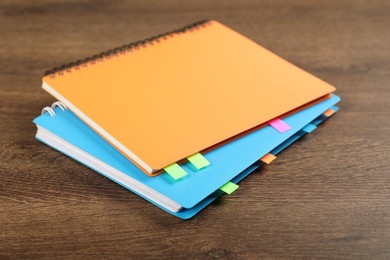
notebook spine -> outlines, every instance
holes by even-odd
[[[46,113],[47,113],[52,117],[54,117],[56,115],[55,108],[58,107],[63,111],[64,111],[68,109],[62,102],[56,101],[50,107],[48,106],[44,107],[41,112],[41,116],[42,115]]]
[[[71,73],[75,70],[79,70],[95,64],[103,62],[105,60],[110,60],[116,58],[120,55],[124,55],[133,51],[141,48],[145,48],[149,45],[153,45],[159,43],[163,40],[166,40],[176,35],[193,31],[209,25],[211,21],[209,20],[203,20],[185,26],[179,29],[164,33],[141,40],[117,47],[100,53],[95,55],[91,56],[66,64],[61,65],[52,69],[48,70],[44,73],[44,76],[49,76],[54,79],[57,76],[62,76],[66,73]]]

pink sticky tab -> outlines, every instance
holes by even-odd
[[[281,119],[277,118],[268,122],[268,124],[276,130],[281,133],[283,133],[291,129],[291,127],[283,121]]]

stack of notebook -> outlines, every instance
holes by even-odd
[[[310,132],[339,109],[334,105],[340,100],[334,93],[334,87],[286,61],[247,38],[216,21],[201,21],[174,31],[122,46],[85,59],[55,68],[47,72],[43,79],[42,87],[59,101],[43,109],[42,114],[34,120],[38,130],[35,138],[82,163],[137,194],[171,214],[184,219],[192,217],[223,193],[231,194],[238,187],[237,183],[264,163],[268,164],[275,159],[277,154],[300,137]]]

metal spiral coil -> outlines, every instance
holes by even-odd
[[[44,107],[41,112],[41,116],[42,115],[46,113],[47,113],[52,117],[54,117],[56,115],[55,110],[56,107],[58,107],[63,111],[67,110],[68,108],[62,102],[58,101],[55,101],[50,107],[48,106]]]
[[[71,73],[73,68],[79,71],[80,67],[87,67],[89,63],[91,66],[97,62],[102,62],[104,58],[109,59],[113,58],[130,51],[133,49],[137,49],[142,46],[142,47],[146,47],[148,44],[152,45],[156,43],[160,42],[161,39],[166,40],[168,36],[172,37],[176,34],[184,33],[190,31],[194,29],[199,29],[201,26],[204,27],[211,21],[209,20],[202,20],[185,26],[179,29],[164,33],[141,40],[123,45],[100,53],[92,56],[62,65],[46,71],[43,76],[49,76],[55,79],[56,75],[61,76],[65,73]]]

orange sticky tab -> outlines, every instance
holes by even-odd
[[[327,109],[329,110],[326,110],[323,114],[328,117],[329,117],[335,113],[335,111],[331,109]]]
[[[267,164],[269,164],[278,157],[276,157],[276,156],[270,153],[267,154],[260,159],[263,162]]]

